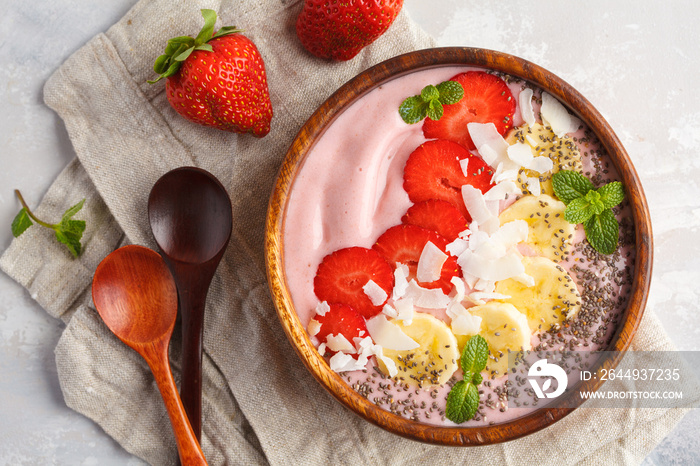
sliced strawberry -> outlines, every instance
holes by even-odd
[[[403,186],[412,202],[416,203],[433,199],[443,200],[449,202],[459,209],[462,214],[467,220],[471,220],[463,201],[461,190],[463,185],[469,184],[485,192],[492,187],[491,180],[493,172],[480,157],[472,154],[457,143],[441,139],[426,142],[413,151],[407,160],[404,170],[404,182]],[[467,170],[468,176],[464,175],[459,160],[468,159]]]
[[[406,214],[402,217],[402,223],[414,225],[436,232],[450,241],[454,241],[458,237],[459,233],[467,229],[468,225],[468,221],[454,205],[446,201],[433,199],[413,204],[408,210]]]
[[[493,123],[502,136],[512,125],[512,118],[516,108],[516,104],[511,92],[506,83],[500,77],[481,71],[469,71],[455,76],[450,80],[458,82],[464,87],[464,96],[460,101],[454,104],[444,106],[443,117],[436,121],[427,118],[423,125],[423,132],[426,138],[435,138],[448,139],[456,142],[471,150],[475,149],[467,127],[469,122],[484,123]]]
[[[360,247],[351,247],[338,250],[326,256],[318,267],[314,282],[314,291],[319,300],[330,303],[341,303],[352,307],[364,317],[369,318],[381,312],[384,302],[375,306],[363,289],[369,280],[373,281],[389,295],[393,288],[394,282],[393,269],[384,259],[381,255],[374,250]]]
[[[317,315],[313,318],[320,323],[320,329],[316,336],[319,341],[326,344],[328,335],[343,335],[353,346],[355,337],[363,338],[369,336],[364,317],[353,308],[343,304],[334,303],[329,305],[330,309],[323,315]]]
[[[445,253],[449,241],[437,233],[414,225],[401,224],[390,228],[379,237],[373,247],[377,251],[393,266],[399,262],[409,267],[409,278],[415,278],[418,263],[422,252],[427,242],[431,242]],[[459,269],[455,257],[450,255],[443,266],[440,279],[430,283],[418,282],[424,288],[440,288],[447,294],[452,289],[451,278],[459,275]]]

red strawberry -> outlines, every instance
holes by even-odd
[[[269,133],[271,119],[273,114],[263,60],[255,44],[233,27],[223,27],[217,33],[213,34],[216,15],[215,11],[203,9],[202,14],[206,23],[197,38],[179,37],[169,40],[164,54],[155,61],[154,70],[161,75],[150,84],[166,77],[166,96],[172,107],[182,116],[196,123],[238,133],[250,132],[257,137],[262,137]]]
[[[317,57],[336,60],[349,60],[358,54],[360,50],[374,41],[388,29],[400,11],[403,5],[403,0],[305,0],[303,9],[297,19],[296,26],[297,35],[303,45],[309,52]]]
[[[329,305],[330,309],[323,315],[317,315],[313,318],[320,323],[320,329],[316,336],[320,342],[326,342],[329,335],[337,335],[342,334],[353,346],[355,337],[363,338],[369,336],[364,317],[354,309],[346,305],[334,303]]]
[[[481,71],[469,71],[455,76],[450,80],[458,82],[463,86],[464,96],[460,101],[454,104],[444,106],[443,116],[437,121],[426,119],[423,125],[423,132],[426,138],[435,138],[448,139],[456,142],[471,150],[476,149],[468,131],[467,124],[471,122],[484,123],[494,123],[501,136],[512,126],[512,118],[516,108],[516,104],[511,92],[505,82],[497,76]]]
[[[314,282],[314,291],[319,300],[331,303],[341,303],[352,307],[367,319],[381,312],[384,303],[374,305],[363,289],[369,280],[373,281],[389,295],[393,289],[394,283],[393,269],[384,259],[381,255],[374,250],[360,247],[352,247],[338,250],[326,256],[318,267]]]
[[[402,218],[402,223],[414,225],[436,232],[450,241],[454,241],[460,233],[468,228],[468,222],[456,207],[450,203],[442,200],[431,199],[413,205],[408,209],[406,214]]]
[[[433,199],[445,200],[458,208],[467,221],[471,220],[464,204],[460,188],[467,183],[485,192],[493,186],[490,182],[493,174],[491,168],[479,157],[471,153],[458,144],[451,141],[438,139],[426,142],[413,151],[407,160],[404,170],[404,182],[403,186],[412,202],[416,203]],[[464,177],[459,161],[463,159],[468,159],[468,176]]]
[[[449,241],[435,232],[413,225],[402,224],[390,228],[379,237],[373,247],[377,251],[393,266],[399,262],[409,267],[409,277],[415,278],[418,263],[422,252],[428,240],[445,253]],[[452,287],[450,281],[452,277],[458,276],[459,270],[455,257],[450,255],[443,266],[440,279],[434,282],[419,282],[420,285],[426,288],[442,288],[443,292],[449,293]]]

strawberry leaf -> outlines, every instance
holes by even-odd
[[[205,43],[212,38],[216,21],[218,16],[214,10],[206,9],[202,9],[201,13],[205,21],[205,23],[203,27],[194,41],[194,45],[200,45]]]
[[[193,50],[200,50],[214,52],[208,41],[225,35],[242,32],[234,27],[228,26],[222,27],[215,35],[213,33],[217,17],[215,10],[202,9],[201,12],[205,22],[203,27],[195,39],[189,36],[179,36],[171,39],[167,42],[164,53],[155,59],[154,68],[154,72],[160,75],[156,79],[146,81],[151,84],[155,83],[162,79],[175,75],[179,70],[182,63],[191,55]]]

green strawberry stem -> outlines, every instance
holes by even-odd
[[[150,85],[164,78],[175,75],[179,70],[182,64],[191,54],[194,50],[214,51],[208,42],[213,39],[227,35],[243,32],[234,26],[226,26],[221,28],[214,34],[214,29],[217,18],[217,14],[214,10],[206,9],[202,9],[201,12],[205,22],[203,27],[195,39],[189,36],[181,36],[170,39],[167,43],[164,53],[157,58],[154,64],[154,71],[160,75],[157,79],[147,81]]]
[[[51,229],[55,229],[60,225],[56,224],[50,224],[39,219],[34,214],[28,206],[19,190],[16,189],[14,192],[23,207],[30,218],[38,224]]]

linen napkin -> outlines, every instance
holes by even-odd
[[[234,229],[231,242],[210,289],[205,320],[202,448],[211,464],[454,464],[466,462],[506,464],[617,463],[637,463],[673,428],[686,409],[578,410],[552,426],[523,439],[493,446],[462,448],[432,446],[395,436],[353,415],[324,391],[301,363],[280,326],[267,288],[264,259],[264,225],[268,198],[288,145],[315,108],[342,84],[367,67],[398,54],[435,45],[402,11],[388,32],[349,63],[329,63],[306,54],[295,36],[294,23],[301,6],[300,0],[141,0],[114,27],[95,37],[66,61],[45,84],[45,102],[62,117],[77,155],[55,181],[36,211],[50,217],[86,197],[85,207],[77,217],[87,220],[82,257],[75,259],[44,230],[31,229],[13,242],[0,259],[0,267],[24,287],[51,315],[67,323],[55,352],[61,388],[68,406],[94,420],[128,451],[154,465],[176,464],[177,452],[169,421],[150,371],[142,359],[110,333],[93,308],[90,292],[92,274],[102,258],[121,245],[134,243],[156,248],[148,224],[146,208],[149,189],[165,172],[183,165],[195,165],[214,173],[227,188],[233,203]],[[270,135],[261,139],[201,127],[184,120],[171,109],[165,98],[163,82],[150,86],[145,80],[153,78],[152,64],[170,37],[195,34],[201,26],[200,8],[211,8],[220,13],[219,26],[237,24],[256,43],[265,61],[274,113]],[[648,309],[632,347],[637,350],[668,350],[673,348],[653,314]],[[178,378],[180,340],[177,328],[170,347],[173,371]]]

